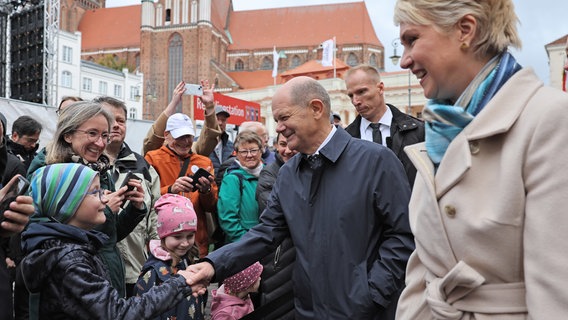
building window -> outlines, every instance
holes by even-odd
[[[135,86],[131,86],[130,89],[130,100],[133,101],[137,101],[140,97],[139,91],[139,87]]]
[[[63,71],[62,73],[61,82],[61,86],[64,87],[71,88],[72,86],[72,76],[71,72],[67,71]]]
[[[237,59],[237,61],[235,63],[235,69],[236,71],[240,71],[244,70],[244,63],[241,59]]]
[[[107,95],[108,91],[108,86],[107,82],[103,81],[100,81],[99,84],[99,93],[103,95]]]
[[[165,20],[166,22],[170,22],[171,20],[171,9],[166,9],[166,15]]]
[[[263,57],[265,58],[262,60],[261,68],[259,69],[264,70],[272,70],[273,68],[273,64],[272,60],[267,57]]]
[[[128,118],[132,119],[136,119],[137,117],[137,109],[135,108],[130,108],[129,110],[129,114]]]
[[[183,41],[181,36],[176,32],[171,38],[169,43],[168,50],[168,101],[172,100],[172,96],[174,89],[178,83],[182,81],[183,59]],[[181,112],[181,109],[179,109],[177,112]],[[181,108],[181,104],[177,107]]]
[[[289,67],[294,68],[295,68],[299,66],[301,64],[301,60],[299,56],[295,55],[294,55],[292,59],[291,66]]]
[[[375,54],[374,53],[370,55],[369,63],[370,65],[376,67],[377,65],[377,59]]]
[[[72,63],[72,48],[67,46],[63,46],[62,59],[62,61],[68,63]]]
[[[92,90],[92,79],[90,78],[84,77],[82,83],[82,90],[87,92],[91,92]]]
[[[115,84],[114,87],[114,96],[118,98],[121,98],[122,96],[122,86],[120,85]]]
[[[359,64],[359,62],[357,57],[354,53],[350,53],[348,56],[347,61],[346,61],[349,66],[353,67]]]
[[[136,69],[139,70],[140,66],[140,54],[137,54],[135,57],[135,61]]]

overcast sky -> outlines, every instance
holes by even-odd
[[[568,33],[568,0],[513,0],[521,23],[519,30],[523,45],[522,50],[512,52],[522,66],[534,68],[538,75],[545,83],[549,83],[548,57],[544,46]],[[393,25],[393,13],[395,0],[365,0],[369,14],[378,37],[385,47],[387,57],[392,55],[393,50],[392,41],[398,37],[398,28]],[[341,0],[233,0],[233,6],[235,10],[249,10],[280,7],[342,3],[359,1]],[[141,0],[107,0],[107,7],[138,4]],[[395,66],[389,61],[385,61],[386,72],[400,70],[399,66]],[[398,52],[399,56],[403,48],[399,47]]]

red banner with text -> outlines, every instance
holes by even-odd
[[[228,124],[240,125],[243,121],[260,121],[260,104],[231,97],[218,93],[214,93],[214,98],[217,106],[221,106],[226,111],[230,114],[230,116],[227,121]],[[194,96],[194,114],[195,120],[204,120],[204,107],[198,97]]]

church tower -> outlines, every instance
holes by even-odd
[[[104,8],[106,4],[106,0],[75,1],[77,0],[61,0],[60,5],[60,29],[72,33],[78,31],[78,27],[81,20],[85,11],[89,10],[93,10],[97,9]]]
[[[144,75],[144,119],[154,119],[164,109],[171,99],[174,88],[181,81],[198,84],[201,79],[207,79],[214,84],[226,60],[226,53],[229,40],[222,25],[216,24],[212,21],[212,1],[216,4],[217,9],[221,3],[228,3],[227,10],[215,13],[224,15],[225,19],[232,8],[229,0],[161,0],[155,2],[151,0],[142,0],[140,63],[141,70]],[[177,111],[192,115],[189,96],[184,98],[183,102]]]

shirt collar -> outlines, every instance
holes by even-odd
[[[387,107],[385,112],[381,118],[378,123],[382,125],[390,128],[392,121],[393,116],[392,112],[389,107]],[[362,117],[361,118],[361,127],[365,129],[366,130],[369,126],[371,123],[370,121]]]

